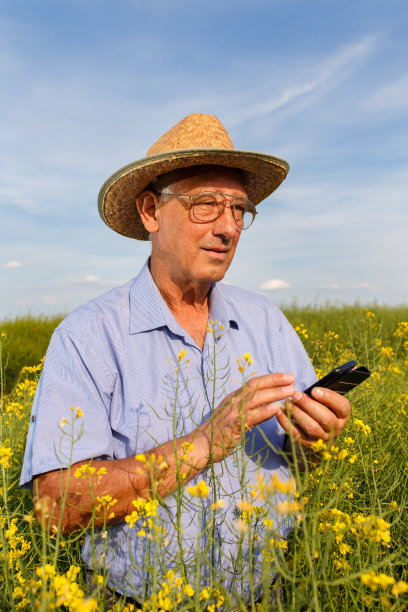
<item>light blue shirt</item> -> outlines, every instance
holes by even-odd
[[[223,397],[243,384],[237,361],[245,353],[250,353],[253,362],[248,371],[260,375],[277,372],[293,372],[296,377],[295,387],[301,391],[316,380],[314,370],[299,338],[282,313],[264,297],[223,283],[213,284],[210,295],[210,319],[225,327],[214,336],[207,332],[203,351],[176,321],[153,281],[147,262],[137,277],[122,287],[114,289],[74,311],[56,329],[50,343],[34,401],[20,484],[27,487],[31,486],[33,476],[90,458],[119,459],[145,452],[169,440],[189,433],[211,415],[212,406],[217,407]],[[204,479],[212,491],[206,499],[191,498],[184,486],[181,514],[182,553],[177,539],[177,504],[175,495],[167,496],[158,511],[166,531],[166,546],[160,546],[158,563],[170,570],[183,553],[188,573],[193,571],[198,537],[202,539],[200,548],[204,547],[207,536],[203,531],[212,513],[210,506],[214,499],[224,499],[225,506],[218,511],[215,529],[215,553],[217,571],[225,587],[231,592],[249,591],[249,579],[242,567],[236,565],[238,557],[246,559],[249,553],[239,528],[237,503],[250,497],[250,486],[258,485],[257,474],[263,474],[268,480],[274,471],[284,481],[291,475],[280,453],[284,438],[284,432],[274,417],[247,433],[244,452],[240,446],[226,459],[214,464],[215,482],[209,468],[188,484]],[[155,553],[152,543],[137,536],[140,526],[129,527],[126,523],[109,528],[105,534],[97,533],[93,542],[88,534],[83,549],[83,559],[91,568],[94,560],[107,566],[110,586],[130,596],[141,597],[149,577],[146,573],[146,555]],[[74,419],[74,438],[80,438],[72,445],[69,423],[60,429],[61,420],[76,417],[70,406],[81,407],[84,416]],[[275,529],[284,537],[290,525],[271,510]],[[260,521],[255,556],[259,560],[263,526]],[[176,371],[178,355],[183,348],[187,353],[180,363],[178,389]],[[261,563],[255,563],[255,584],[261,583]],[[204,582],[211,569],[203,562],[200,572]],[[278,494],[276,503],[287,498]]]

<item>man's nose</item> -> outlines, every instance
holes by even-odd
[[[229,238],[233,238],[237,232],[240,232],[233,215],[233,210],[231,204],[227,203],[226,202],[223,213],[215,220],[214,225],[214,234],[221,234]]]

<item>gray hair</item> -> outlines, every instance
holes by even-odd
[[[224,171],[236,173],[245,185],[245,177],[246,173],[242,170],[238,168],[233,168],[216,165],[198,165],[177,169],[164,173],[153,179],[147,188],[157,193],[162,193],[170,196],[173,192],[174,186],[181,180],[194,176],[203,171],[212,171],[220,174]]]

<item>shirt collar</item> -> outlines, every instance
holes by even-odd
[[[131,285],[129,296],[130,317],[129,324],[129,334],[135,334],[166,326],[174,333],[183,337],[187,335],[185,331],[177,322],[161,295],[154,281],[149,268],[149,258]],[[237,329],[239,323],[231,314],[228,305],[222,295],[221,285],[214,283],[211,288],[209,320]]]

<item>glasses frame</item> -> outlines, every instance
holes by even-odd
[[[245,231],[252,225],[258,212],[257,212],[254,204],[246,199],[236,195],[213,191],[204,191],[195,195],[191,195],[170,193],[155,192],[160,198],[165,197],[186,198],[193,200],[190,204],[181,202],[179,203],[187,210],[191,210],[195,220],[201,223],[211,223],[220,217],[224,212],[226,207],[230,207],[232,212],[233,218],[236,225],[240,231]],[[198,198],[207,193],[222,196],[223,201],[219,203],[219,209],[217,215],[212,219],[204,220],[197,217],[194,210],[197,198]],[[235,208],[240,205],[237,203],[227,201],[227,197],[242,200],[246,206],[246,211],[252,213],[252,219],[250,223],[247,227],[240,227],[235,215]]]

